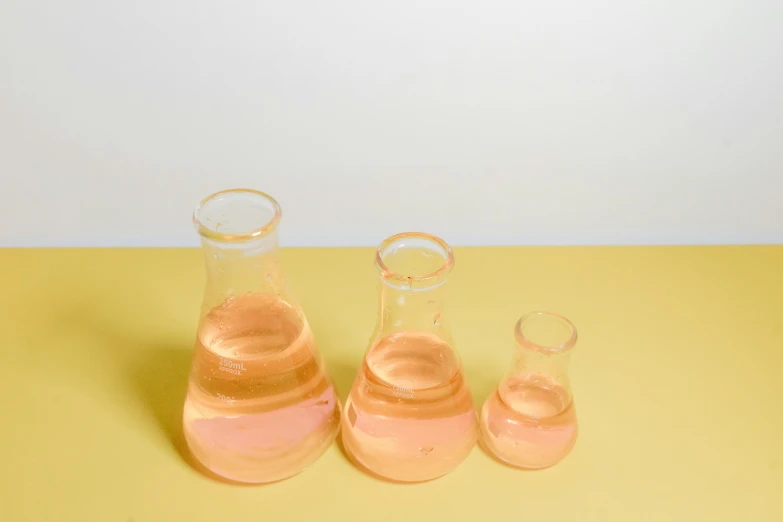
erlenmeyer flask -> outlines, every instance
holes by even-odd
[[[444,308],[444,293],[454,260],[451,248],[439,238],[423,233],[405,233],[388,238],[378,247],[375,261],[380,279],[380,307],[378,323],[344,409],[342,440],[346,451],[361,466],[373,473],[392,480],[409,482],[433,479],[451,471],[469,454],[478,437],[477,415],[457,356],[452,347],[452,338]]]
[[[207,279],[183,418],[183,431],[191,452],[204,467],[220,476],[239,482],[262,483],[284,479],[301,471],[316,460],[331,444],[339,428],[340,408],[332,383],[326,374],[306,318],[288,291],[280,262],[276,228],[281,216],[280,207],[273,198],[259,191],[236,189],[217,193],[203,200],[192,217],[200,235],[206,261]]]
[[[499,459],[514,466],[531,469],[544,468],[555,464],[567,455],[575,444],[578,429],[571,389],[567,372],[572,349],[577,341],[577,330],[569,320],[559,315],[545,312],[535,312],[523,316],[515,326],[516,350],[511,370],[484,404],[481,416],[482,444]]]

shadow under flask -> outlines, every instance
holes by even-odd
[[[207,268],[207,280],[183,416],[183,430],[190,452],[207,470],[230,480],[247,483],[265,483],[287,478],[300,472],[320,457],[333,441],[339,428],[340,408],[335,392],[316,347],[310,327],[301,309],[289,293],[280,263],[277,232],[281,211],[276,201],[265,193],[246,189],[237,189],[217,193],[203,200],[195,210],[193,220],[200,235]]]
[[[545,312],[533,312],[523,316],[515,325],[516,350],[511,370],[484,404],[481,415],[481,427],[482,445],[499,459],[513,466],[531,469],[545,468],[554,465],[567,455],[574,446],[578,432],[577,419],[567,372],[572,350],[577,340],[577,331],[573,324],[563,316]]]
[[[452,337],[443,306],[443,299],[454,260],[451,248],[439,238],[423,233],[405,233],[388,238],[378,248],[375,261],[380,280],[380,308],[377,326],[344,408],[342,439],[345,450],[358,466],[377,476],[401,482],[426,481],[448,473],[461,463],[475,445],[478,435],[477,414],[457,355],[453,349]]]

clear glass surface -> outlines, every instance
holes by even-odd
[[[380,282],[378,323],[344,409],[342,438],[345,450],[356,464],[374,474],[391,480],[409,482],[433,479],[451,471],[469,454],[478,437],[477,416],[458,356],[455,352],[445,306],[445,294],[454,259],[451,249],[443,240],[425,233],[407,233],[393,236],[381,244],[376,253],[376,266]]]
[[[183,430],[190,452],[207,470],[230,480],[248,483],[265,483],[287,478],[303,470],[320,456],[333,441],[339,428],[340,408],[332,383],[327,375],[305,315],[288,290],[279,255],[277,231],[282,212],[276,201],[266,194],[254,190],[239,189],[217,193],[203,200],[196,210],[193,219],[200,236],[207,269],[207,278],[183,417]]]
[[[517,467],[533,469],[548,467],[558,462],[570,452],[576,441],[578,427],[568,375],[569,360],[577,338],[576,329],[568,319],[559,315],[545,312],[535,312],[522,316],[515,328],[516,350],[511,369],[482,407],[481,428],[482,445],[500,460]]]

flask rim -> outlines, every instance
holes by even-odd
[[[380,272],[381,276],[384,280],[388,280],[411,284],[416,283],[437,283],[437,280],[445,277],[452,269],[454,265],[454,255],[450,246],[442,239],[429,233],[421,232],[403,232],[391,236],[385,239],[377,248],[375,258],[376,266]],[[430,273],[421,275],[412,275],[396,272],[388,267],[383,260],[384,254],[390,245],[405,239],[415,239],[422,240],[433,243],[443,252],[444,260],[443,264],[436,270]]]
[[[544,311],[535,311],[524,314],[517,322],[514,329],[514,334],[518,343],[546,353],[560,353],[568,351],[574,347],[577,341],[578,335],[576,327],[569,319],[562,315],[557,313]],[[560,344],[545,344],[537,342],[524,334],[524,327],[531,319],[544,317],[558,321],[569,327],[570,335],[567,340]]]
[[[266,193],[258,190],[246,188],[237,188],[224,190],[211,194],[200,201],[193,213],[192,220],[200,236],[216,242],[241,242],[255,240],[270,234],[276,229],[282,216],[282,210],[279,204],[273,197]],[[255,196],[264,200],[270,207],[272,211],[272,217],[260,227],[252,228],[245,232],[237,233],[224,233],[217,230],[214,225],[209,225],[202,220],[201,213],[207,204],[222,197],[234,194],[242,194]]]

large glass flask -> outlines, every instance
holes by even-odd
[[[281,210],[277,202],[266,194],[246,188],[217,193],[203,200],[196,208],[193,219],[200,236],[206,262],[207,278],[183,418],[183,431],[191,452],[204,467],[220,476],[239,482],[262,483],[284,479],[301,471],[316,460],[331,444],[339,428],[340,409],[333,386],[325,371],[306,318],[288,291],[280,262],[277,233]]]
[[[410,482],[432,479],[450,472],[469,454],[478,437],[477,415],[456,353],[444,308],[444,295],[454,260],[451,248],[442,239],[423,233],[405,233],[388,238],[378,247],[375,261],[380,280],[380,307],[377,326],[344,409],[342,440],[348,453],[357,464],[375,474],[392,480]]]
[[[545,312],[535,312],[523,316],[515,325],[516,350],[511,370],[501,382],[496,392],[488,398],[483,407],[481,417],[482,445],[501,460],[516,467],[535,469],[551,466],[567,455],[575,444],[577,433],[577,420],[567,371],[572,351],[577,341],[577,330],[569,320],[559,315]]]

